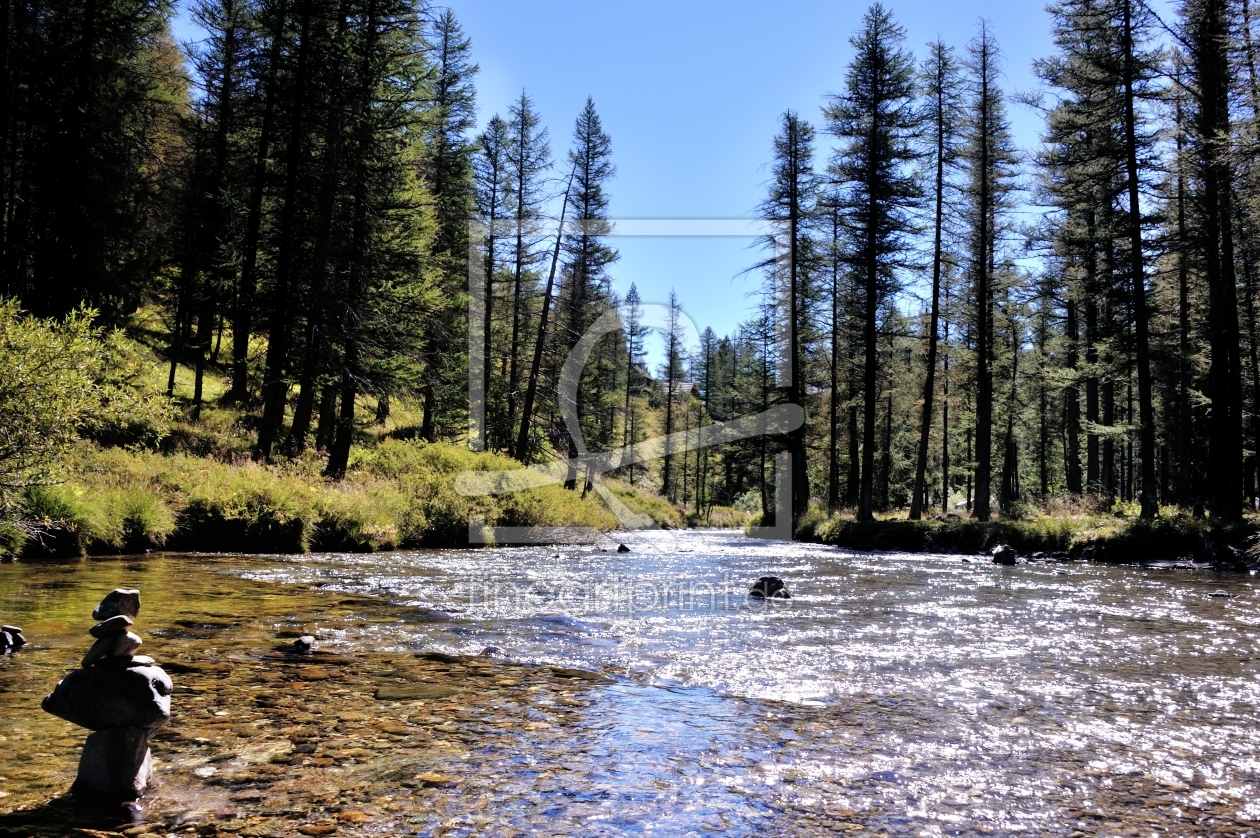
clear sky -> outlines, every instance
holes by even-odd
[[[852,52],[848,43],[868,5],[863,2],[644,0],[609,2],[547,0],[519,3],[455,0],[450,5],[469,35],[481,72],[477,86],[481,122],[497,112],[506,116],[507,105],[524,87],[534,99],[550,131],[557,159],[570,146],[573,121],[588,94],[592,96],[612,142],[617,174],[610,188],[613,217],[639,218],[751,217],[765,190],[773,138],[784,110],[793,109],[818,127],[820,152],[825,155],[831,140],[821,130],[821,108],[827,94],[840,90]],[[750,238],[618,238],[613,241],[623,255],[612,271],[621,294],[635,281],[645,300],[663,301],[673,286],[688,313],[699,325],[727,335],[745,318],[760,277],[738,274],[760,258]],[[926,42],[941,37],[961,50],[975,33],[981,16],[988,20],[1005,53],[1008,88],[1034,89],[1031,60],[1052,53],[1048,18],[1041,0],[893,0],[886,4],[907,31],[906,45],[921,59]],[[1014,105],[1009,109],[1019,144],[1034,147],[1041,127],[1038,115]]]
[[[481,71],[477,81],[480,124],[496,113],[506,116],[508,105],[524,88],[534,100],[551,134],[554,158],[561,161],[571,143],[573,123],[588,94],[592,96],[612,142],[617,174],[610,186],[612,216],[624,218],[743,218],[752,217],[768,179],[772,139],[785,109],[793,109],[821,129],[821,110],[826,94],[840,90],[851,52],[848,42],[868,5],[863,2],[806,2],[802,0],[633,0],[533,0],[527,1],[453,0],[450,6],[465,28]],[[676,289],[686,312],[699,325],[727,335],[745,318],[760,277],[739,273],[760,258],[747,237],[691,238],[617,237],[613,242],[623,256],[611,271],[621,295],[635,282],[646,302],[664,302],[671,287]],[[906,43],[921,60],[926,42],[941,37],[961,51],[976,32],[980,18],[987,19],[1004,52],[1007,90],[1034,90],[1031,61],[1053,52],[1043,0],[892,0],[887,4],[907,31]],[[1037,146],[1041,117],[1018,105],[1009,106],[1017,143],[1026,150]],[[194,35],[183,18],[175,26],[180,38]],[[831,139],[819,130],[820,157],[825,157]]]

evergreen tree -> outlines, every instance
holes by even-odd
[[[865,14],[862,29],[849,40],[855,51],[846,75],[845,92],[833,97],[824,111],[829,131],[841,141],[841,147],[833,157],[829,171],[840,187],[841,208],[850,239],[848,258],[851,269],[861,275],[862,290],[864,365],[863,392],[864,416],[858,516],[861,521],[873,519],[874,459],[877,406],[879,314],[884,303],[899,290],[897,271],[904,265],[909,235],[913,229],[912,212],[921,194],[909,165],[917,158],[912,144],[922,122],[914,107],[913,58],[901,46],[905,33],[883,6],[876,2]]]
[[[168,31],[169,6],[159,0],[52,0],[3,6],[3,106],[0,110],[0,195],[3,223],[0,293],[21,299],[24,309],[38,316],[64,316],[83,303],[98,309],[108,322],[118,323],[148,295],[167,254],[164,188],[173,184],[174,166],[182,152],[177,122],[186,110],[187,98],[179,56]]]
[[[508,161],[509,129],[506,121],[495,114],[478,141],[479,151],[474,161],[476,208],[485,230],[483,246],[485,251],[482,326],[483,349],[482,354],[483,367],[482,376],[485,398],[481,413],[489,426],[481,428],[482,444],[496,450],[505,446],[507,437],[504,431],[506,400],[494,398],[498,391],[492,387],[495,283],[501,259],[498,248],[508,204]]]
[[[507,196],[513,222],[513,237],[510,316],[511,327],[507,361],[507,420],[510,427],[517,422],[518,411],[519,361],[523,351],[522,342],[528,327],[528,307],[533,302],[532,269],[542,255],[537,249],[536,235],[545,197],[543,175],[552,167],[548,133],[527,94],[523,91],[509,109],[508,142],[506,148],[507,174]]]
[[[923,393],[923,405],[914,486],[911,494],[910,519],[919,519],[926,504],[925,492],[937,359],[942,277],[944,266],[944,244],[947,173],[955,164],[958,151],[958,127],[962,114],[960,67],[952,49],[939,40],[929,45],[930,53],[920,72],[928,120],[931,126],[932,146],[928,156],[933,165],[932,283]]]
[[[471,44],[450,8],[440,11],[428,27],[433,103],[427,121],[422,171],[432,202],[434,221],[432,263],[439,272],[442,291],[441,303],[427,318],[424,337],[421,436],[431,441],[437,438],[440,415],[462,412],[461,374],[468,368],[464,357],[450,348],[466,344],[459,326],[465,323],[469,250],[468,223],[473,207],[473,161],[476,145],[471,133],[475,125],[475,89],[472,81],[480,68],[470,60]]]
[[[968,46],[968,65],[971,75],[970,117],[965,159],[967,169],[971,227],[969,260],[974,308],[976,373],[975,398],[975,488],[973,516],[982,521],[989,520],[992,464],[994,327],[993,322],[994,282],[998,259],[998,247],[1013,186],[1015,155],[1011,141],[1002,92],[997,82],[1000,75],[1000,52],[986,22],[982,22],[981,31]]]
[[[785,400],[805,411],[805,373],[810,291],[811,228],[815,222],[817,182],[812,166],[814,129],[790,110],[781,116],[781,131],[774,139],[774,161],[768,197],[760,205],[760,216],[777,228],[764,242],[773,249],[773,256],[761,265],[769,274],[774,296],[783,302],[786,315],[782,353],[787,368]],[[809,498],[809,473],[806,458],[806,428],[802,426],[788,433],[786,442],[792,465],[792,513],[797,519],[807,511]]]
[[[668,437],[677,430],[675,421],[677,403],[682,398],[681,387],[686,366],[686,358],[681,308],[676,293],[671,289],[668,304],[667,324],[664,336],[665,344],[665,359],[661,371],[664,394],[665,419],[663,431],[667,438],[663,463],[662,493],[672,499],[679,493],[674,467],[677,445]]]

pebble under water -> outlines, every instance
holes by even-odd
[[[153,556],[0,566],[0,621],[22,625],[32,645],[0,660],[0,835],[212,835],[928,835],[1260,835],[1260,617],[1255,576],[1072,563],[995,566],[975,557],[851,553],[831,548],[757,541],[722,531],[626,534],[631,553],[618,554],[615,545],[302,556]],[[136,630],[176,683],[171,722],[152,741],[159,785],[128,822],[77,809],[67,793],[86,732],[39,711],[39,701],[84,653],[92,608],[108,589],[140,587],[144,600]],[[759,603],[745,596],[751,582],[769,573],[786,579],[792,600]],[[309,632],[319,639],[314,656],[286,655],[291,640]]]

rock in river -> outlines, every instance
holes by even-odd
[[[758,579],[749,592],[749,595],[755,598],[779,598],[786,599],[791,597],[782,579],[775,576],[763,576]]]
[[[73,671],[64,677],[43,701],[42,707],[45,711],[85,728],[96,731],[117,727],[130,727],[154,730],[170,718],[170,698],[173,687],[170,677],[160,668],[155,666],[124,667],[96,666]]]
[[[139,591],[132,589],[123,589],[119,588],[108,594],[92,613],[93,620],[105,621],[120,614],[133,618],[137,616],[141,604]]]
[[[1018,558],[1016,551],[1008,545],[1000,545],[992,550],[992,560],[994,564],[1005,565],[1013,565],[1017,564]]]
[[[72,788],[76,793],[120,799],[136,799],[143,795],[152,781],[152,757],[148,745],[149,729],[134,727],[115,727],[96,732],[87,737],[79,764],[78,776]]]
[[[88,631],[96,640],[82,661],[82,668],[67,674],[42,701],[43,710],[94,732],[86,740],[72,791],[77,795],[116,802],[134,800],[144,795],[152,780],[152,757],[147,743],[150,735],[170,718],[172,680],[150,657],[134,655],[144,641],[130,629],[140,608],[139,590],[115,588],[91,614],[99,622]],[[0,630],[0,638],[9,636]]]
[[[132,617],[125,614],[118,614],[110,618],[102,621],[90,628],[88,633],[93,637],[98,639],[119,634],[128,631],[134,623]]]

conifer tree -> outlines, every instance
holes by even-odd
[[[456,327],[467,321],[461,314],[467,307],[466,287],[468,274],[468,221],[473,208],[473,158],[476,146],[471,133],[476,124],[474,78],[480,68],[471,60],[471,43],[450,9],[443,9],[427,27],[433,100],[425,138],[426,155],[421,169],[432,200],[435,229],[431,255],[443,293],[439,307],[427,317],[422,355],[423,364],[421,437],[431,441],[437,438],[440,414],[453,412],[461,400],[459,373],[467,367],[462,355],[450,349],[466,343]]]
[[[661,372],[664,395],[665,418],[663,431],[667,437],[677,430],[675,420],[677,403],[683,395],[678,391],[683,379],[686,359],[681,307],[675,291],[671,289],[667,306],[667,322],[664,336],[665,344],[665,357]],[[672,499],[678,492],[674,467],[676,445],[671,441],[667,441],[663,459],[662,494]]]
[[[522,343],[528,328],[528,309],[533,297],[533,284],[532,268],[542,255],[537,249],[537,227],[542,216],[542,207],[545,199],[543,175],[551,168],[549,136],[530,98],[523,92],[509,109],[508,142],[506,147],[507,175],[507,195],[513,222],[513,236],[510,315],[511,335],[508,346],[507,419],[509,427],[517,422],[519,374],[520,359],[524,351]]]
[[[971,86],[970,116],[965,159],[968,172],[968,192],[971,226],[969,264],[974,309],[976,373],[975,398],[975,492],[972,510],[975,518],[986,522],[990,516],[992,460],[994,327],[993,322],[994,284],[998,258],[999,229],[1009,202],[1015,161],[1002,92],[998,84],[1000,73],[1000,52],[987,23],[982,21],[981,30],[968,46],[968,64]]]
[[[482,376],[485,402],[482,413],[489,427],[482,428],[485,444],[493,450],[506,445],[503,410],[506,403],[503,399],[494,399],[497,390],[492,387],[493,331],[495,304],[495,283],[501,257],[498,247],[508,206],[508,161],[509,129],[506,121],[496,114],[489,122],[478,143],[479,151],[474,160],[475,194],[477,211],[485,228],[484,252],[484,306],[482,314],[483,364]]]
[[[811,273],[811,229],[815,223],[817,183],[812,164],[814,129],[794,112],[788,111],[781,116],[781,130],[773,141],[774,159],[769,194],[760,207],[761,217],[777,228],[764,242],[775,251],[761,266],[768,271],[774,296],[783,302],[786,315],[782,352],[787,371],[785,397],[787,403],[806,409],[805,372]],[[787,448],[792,464],[792,510],[796,520],[808,510],[809,476],[806,458],[806,429],[804,425],[787,434]]]
[[[1183,37],[1187,44],[1194,112],[1192,141],[1201,193],[1202,230],[1199,239],[1204,275],[1208,289],[1208,340],[1211,356],[1207,390],[1211,402],[1209,455],[1206,480],[1212,514],[1228,521],[1241,517],[1242,451],[1241,359],[1234,244],[1233,173],[1230,157],[1231,116],[1230,97],[1233,86],[1233,68],[1229,57],[1230,5],[1226,0],[1187,0],[1183,8]]]
[[[557,362],[562,363],[568,348],[576,344],[604,310],[611,305],[611,280],[607,269],[617,260],[617,252],[605,242],[612,228],[608,218],[607,182],[616,174],[611,158],[611,140],[604,131],[592,99],[588,98],[575,124],[569,162],[574,174],[571,203],[575,223],[563,242],[563,341],[556,354]],[[615,391],[600,385],[610,372],[609,359],[599,352],[583,371],[578,393],[582,403],[576,406],[588,447],[598,451],[612,441],[607,434],[602,401]],[[570,458],[578,454],[571,435],[564,433]],[[607,346],[610,341],[604,340],[599,346]]]
[[[952,49],[939,40],[929,45],[929,55],[920,71],[928,121],[931,127],[932,148],[928,155],[933,167],[932,199],[933,203],[932,280],[920,435],[909,517],[918,520],[926,503],[925,489],[937,361],[937,349],[940,320],[941,285],[944,266],[944,244],[947,174],[955,163],[958,143],[957,127],[962,115],[960,67]]]
[[[874,461],[877,411],[879,314],[884,303],[898,291],[897,270],[903,265],[919,190],[909,166],[916,157],[912,142],[922,122],[914,107],[913,60],[909,52],[901,48],[905,32],[878,1],[867,10],[861,30],[849,40],[855,52],[846,74],[845,92],[832,97],[824,112],[829,131],[842,142],[831,162],[830,173],[839,184],[841,205],[850,239],[848,260],[852,270],[861,276],[862,290],[864,375],[862,396],[864,404],[858,516],[861,521],[873,519]]]

